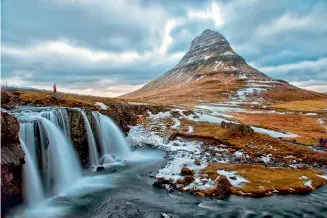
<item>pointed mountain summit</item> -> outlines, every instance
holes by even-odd
[[[296,88],[281,80],[274,80],[248,65],[244,59],[233,50],[225,37],[221,34],[206,28],[201,35],[192,40],[191,47],[176,66],[160,77],[147,84],[138,90],[122,96],[122,98],[164,103],[182,103],[209,102],[226,102],[263,104],[273,102],[281,102],[293,100],[300,100],[303,98],[318,98],[320,94]],[[296,93],[289,96],[285,95],[291,91]]]

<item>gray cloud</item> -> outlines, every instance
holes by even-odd
[[[324,86],[320,81],[326,81],[327,69],[326,56],[327,30],[325,26],[327,3],[322,0],[314,1],[298,0],[274,2],[254,0],[214,1],[219,10],[215,11],[212,1],[172,1],[137,0],[133,1],[97,0],[92,1],[82,0],[69,1],[63,0],[52,0],[44,1],[36,0],[24,1],[2,1],[2,79],[21,85],[46,87],[55,82],[69,89],[81,92],[93,88],[98,94],[112,95],[127,92],[159,76],[175,65],[190,46],[191,41],[205,29],[209,28],[221,32],[229,41],[234,50],[260,70],[272,77],[287,80],[304,87]],[[311,80],[310,85],[302,83]],[[189,17],[192,11],[194,17]],[[307,64],[304,69],[303,64]]]

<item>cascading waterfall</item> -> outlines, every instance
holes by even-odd
[[[57,128],[56,125],[47,119],[43,118],[39,118],[42,126],[44,129],[48,139],[49,143],[48,149],[50,153],[51,166],[56,166],[51,168],[52,174],[54,182],[54,186],[53,189],[55,194],[58,194],[65,190],[71,186],[82,176],[82,172],[81,167],[76,154],[72,146],[60,129]]]
[[[36,161],[37,154],[36,149],[36,143],[34,122],[29,122],[25,123],[21,123],[20,126],[20,131],[19,136],[20,134],[20,139],[22,139],[30,154],[32,158],[32,160]]]
[[[44,200],[44,197],[42,185],[40,177],[37,166],[35,162],[28,149],[23,140],[21,140],[21,146],[25,153],[26,158],[25,156],[26,161],[24,167],[24,197],[29,207],[30,206],[34,206],[40,203]]]
[[[102,150],[102,155],[108,154],[112,154],[121,158],[124,159],[128,158],[130,155],[131,151],[129,146],[125,140],[125,137],[123,133],[120,129],[109,117],[105,116],[98,112],[92,112],[92,116],[95,121],[96,128],[96,132],[100,142]]]
[[[68,139],[71,139],[70,130],[68,119],[68,115],[66,109],[62,108],[52,108],[54,109],[43,111],[41,112],[41,116],[49,120],[58,127],[60,127],[61,128]]]
[[[30,112],[24,112],[16,114],[18,119],[20,120],[20,139],[25,142],[24,146],[29,153],[28,162],[33,162],[34,165],[39,164],[37,152],[38,148],[41,154],[40,157],[41,158],[40,163],[42,167],[42,172],[44,184],[44,188],[48,196],[62,192],[74,184],[82,175],[81,167],[79,161],[68,136],[70,136],[68,116],[65,108],[56,108],[51,110],[41,111],[40,113]],[[27,174],[25,180],[30,181],[35,174]],[[34,194],[27,191],[27,195]],[[29,184],[26,188],[30,186]]]
[[[76,109],[81,113],[85,126],[87,134],[87,138],[89,149],[90,161],[91,165],[95,166],[99,165],[99,158],[97,149],[94,136],[88,119],[84,111],[79,109]]]

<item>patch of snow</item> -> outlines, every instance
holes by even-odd
[[[269,135],[272,137],[278,138],[281,137],[298,137],[298,135],[291,133],[284,133],[275,131],[262,128],[256,127],[252,127],[255,132],[257,132]]]
[[[311,180],[307,180],[309,181],[304,182],[304,185],[312,188],[313,189],[312,185],[312,181]]]
[[[314,113],[307,113],[304,115],[311,116],[316,116],[318,114]]]
[[[140,145],[138,146],[146,145],[150,145],[154,146],[162,144],[164,144],[164,139],[161,137],[157,135],[152,132],[148,131],[143,127],[139,125],[137,126],[129,126],[130,128],[126,141],[131,145]]]
[[[227,51],[219,55],[224,56],[230,56],[234,55],[234,53],[230,51]]]
[[[298,177],[301,179],[309,179],[305,176],[300,176],[302,177]]]
[[[211,56],[212,55],[207,55],[209,56],[205,55],[204,58],[206,60],[210,58]]]
[[[238,159],[242,158],[244,155],[244,153],[243,152],[239,150],[240,151],[236,151],[234,154]]]
[[[262,158],[260,159],[265,163],[267,164],[268,162],[269,164],[272,158],[272,156],[273,155],[269,154],[265,156],[260,157]]]
[[[201,79],[205,78],[205,75],[203,75],[196,79],[196,81],[202,80]]]
[[[176,129],[180,127],[181,122],[179,121],[180,120],[174,117],[172,118],[174,122],[174,126],[173,124],[172,129]]]
[[[320,117],[317,121],[320,125],[326,129],[327,129],[327,126],[323,124],[326,122],[321,118]]]
[[[217,173],[221,175],[226,176],[226,177],[229,181],[233,187],[242,187],[244,182],[245,183],[249,182],[250,181],[243,177],[239,176],[236,171],[217,170]],[[230,177],[236,177],[236,180],[231,179]]]
[[[149,118],[152,119],[163,119],[171,117],[171,115],[170,111],[165,111],[167,112],[161,112],[157,114],[152,114],[151,112],[147,112],[149,113]]]
[[[316,174],[316,176],[320,177],[326,180],[327,180],[327,174],[325,175],[320,175]]]
[[[96,102],[95,105],[98,106],[103,110],[107,110],[108,108],[109,107],[104,104],[105,103],[100,102]]]
[[[192,133],[194,131],[192,126],[187,127],[189,128],[188,131],[188,133]]]
[[[216,117],[211,115],[203,114],[202,114],[195,112],[195,115],[191,114],[187,116],[184,115],[185,118],[192,121],[199,122],[203,122],[216,123],[220,123],[224,121],[227,122],[231,122],[225,119]]]
[[[210,111],[211,116],[212,115],[221,116],[229,118],[233,118],[234,117],[225,113],[232,112],[244,112],[247,110],[245,109],[233,107],[225,107],[212,104],[213,105],[205,105],[204,104],[196,106],[196,108],[202,109]]]
[[[231,66],[232,70],[236,70],[237,68],[233,66]]]

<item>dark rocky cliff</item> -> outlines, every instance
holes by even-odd
[[[19,124],[17,119],[7,113],[2,111],[1,114],[1,209],[1,213],[3,217],[7,213],[9,209],[22,202],[23,198],[22,197],[23,171],[23,167],[25,154],[20,146],[19,135]]]

